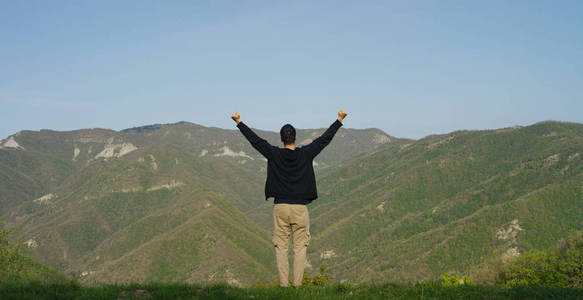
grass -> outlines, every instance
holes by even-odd
[[[17,282],[13,283],[0,283],[0,299],[579,299],[583,298],[583,289],[554,288],[529,286],[508,288],[496,286],[474,286],[444,287],[439,282],[403,285],[397,284],[338,284],[326,286],[314,286],[295,288],[268,287],[264,288],[239,288],[226,285],[168,284],[161,283],[122,285],[82,286],[75,282],[54,284],[28,283]]]

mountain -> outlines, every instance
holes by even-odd
[[[583,223],[583,125],[552,122],[543,122],[532,126],[483,131],[462,131],[427,137],[418,141],[390,143],[373,153],[335,170],[320,180],[321,196],[311,207],[313,241],[309,254],[312,264],[325,264],[336,278],[363,281],[414,281],[437,277],[445,272],[467,274],[496,260],[506,261],[526,251],[545,249],[573,230],[582,230]]]
[[[15,233],[14,239],[25,240],[35,258],[57,269],[74,275],[85,283],[146,281],[227,282],[236,285],[249,285],[258,280],[270,281],[277,276],[270,239],[272,202],[264,201],[265,161],[236,130],[228,130],[181,122],[174,124],[157,124],[123,130],[89,129],[64,132],[48,131],[22,131],[0,142],[0,216]],[[308,259],[311,266],[323,264],[336,280],[375,281],[413,281],[438,278],[444,272],[470,274],[495,261],[506,261],[527,251],[545,249],[573,230],[583,230],[583,124],[543,122],[530,126],[481,131],[460,131],[413,140],[394,138],[377,129],[358,130],[341,128],[332,142],[314,161],[320,198],[310,205],[312,241],[308,250]],[[323,132],[325,128],[298,130],[298,144],[305,144]],[[279,144],[278,132],[255,131],[274,145]]]
[[[220,281],[248,285],[258,280],[271,280],[274,267],[270,237],[271,203],[264,201],[263,190],[266,162],[249,144],[238,131],[207,127],[185,122],[173,124],[159,124],[116,131],[101,129],[89,129],[66,132],[48,131],[23,131],[0,142],[0,188],[1,216],[16,233],[17,238],[25,240],[33,255],[41,261],[60,270],[74,275],[86,283],[148,281],[179,281],[183,282]],[[341,129],[326,153],[315,160],[315,170],[323,171],[343,161],[356,158],[394,139],[377,129],[361,130]],[[307,143],[325,130],[298,130],[299,143]],[[276,145],[279,134],[257,130],[259,134]]]

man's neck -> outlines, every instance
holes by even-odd
[[[293,144],[289,144],[291,145],[284,145],[284,149],[285,148],[292,150],[295,150],[295,145]]]

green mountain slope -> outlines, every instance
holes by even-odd
[[[546,122],[527,127],[487,131],[456,132],[446,135],[428,137],[415,142],[389,144],[376,153],[335,170],[320,181],[322,196],[312,207],[314,245],[309,256],[313,264],[325,263],[334,275],[342,279],[375,281],[392,280],[417,280],[437,277],[445,271],[467,273],[490,260],[510,258],[528,250],[546,248],[570,231],[583,228],[583,125]]]
[[[89,282],[117,280],[134,280],[138,281],[161,280],[166,281],[201,280],[222,268],[231,272],[228,279],[250,284],[250,279],[240,279],[242,274],[254,274],[253,278],[267,279],[265,269],[273,266],[272,260],[266,259],[270,249],[267,233],[247,218],[220,194],[214,191],[221,190],[226,194],[234,194],[234,190],[226,190],[222,187],[228,185],[235,189],[240,185],[221,176],[221,170],[240,169],[236,162],[224,161],[210,162],[174,147],[157,145],[141,152],[137,150],[125,156],[107,161],[96,161],[74,173],[49,195],[21,204],[10,212],[22,237],[27,237],[39,245],[32,252],[44,262],[63,270],[74,274]],[[197,261],[209,262],[209,255],[216,259],[213,265],[199,265]],[[141,155],[156,157],[156,168]],[[247,185],[242,182],[254,177],[248,174],[241,179],[241,185]],[[133,273],[142,267],[147,268],[147,272]],[[243,174],[250,173],[242,168],[238,173]],[[197,254],[200,247],[208,249]],[[222,256],[218,252],[226,250]]]
[[[237,130],[226,130],[183,122],[175,124],[143,126],[118,132],[104,129],[91,129],[66,132],[44,131],[24,131],[0,142],[0,216],[21,240],[26,240],[32,254],[42,262],[73,275],[87,283],[148,281],[215,282],[248,285],[258,280],[271,281],[276,274],[270,238],[272,202],[263,200],[265,162]],[[461,131],[414,141],[393,138],[376,129],[356,130],[342,128],[328,148],[315,160],[320,198],[310,205],[312,240],[309,250],[309,263],[314,266],[325,264],[336,280],[383,281],[412,281],[435,278],[446,272],[468,274],[494,260],[506,260],[527,251],[545,249],[573,230],[583,230],[583,124],[545,122],[530,126],[486,131]],[[297,131],[299,143],[306,143],[325,129]],[[277,145],[278,133],[258,131],[259,135]]]
[[[238,131],[204,127],[190,123],[182,122],[177,124],[145,126],[118,132],[100,129],[59,132],[43,130],[39,132],[24,131],[2,142],[0,152],[0,184],[5,188],[0,193],[4,219],[31,247],[30,251],[41,261],[73,275],[88,283],[146,281],[222,281],[247,285],[259,280],[270,281],[275,273],[270,236],[271,204],[264,199],[265,162]],[[347,142],[330,144],[331,153],[321,159],[317,169],[322,170],[345,159],[357,157],[392,140],[379,130],[361,130],[341,129],[337,139]],[[316,136],[325,130],[299,130],[299,135]],[[277,133],[259,132],[275,145]],[[364,146],[355,148],[356,141]]]

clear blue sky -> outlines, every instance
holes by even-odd
[[[583,1],[446,1],[41,1],[0,1],[0,139],[21,130],[100,128],[120,129],[156,123],[169,123],[184,120],[208,126],[235,128],[229,116],[236,109],[249,126],[277,131],[287,121],[300,128],[326,128],[334,119],[339,108],[349,111],[345,126],[351,128],[377,127],[394,136],[411,138],[463,129],[487,129],[530,124],[545,120],[583,122]]]

